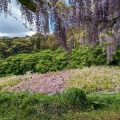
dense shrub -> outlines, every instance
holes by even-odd
[[[1,77],[3,75],[4,76],[8,74],[13,74],[17,75],[20,74],[24,74],[27,70],[31,70],[32,64],[36,64],[35,63],[35,56],[33,61],[30,61],[30,56],[31,56],[33,55],[25,54],[20,54],[18,55],[9,57],[4,60],[3,61],[1,64],[1,68],[0,73]],[[32,70],[33,69],[35,68],[32,68]],[[33,62],[34,60],[34,63]]]
[[[102,65],[106,64],[106,60],[107,62],[106,57],[106,52],[104,47],[102,46],[98,46],[100,45],[96,46],[96,47],[93,51],[94,64],[97,65]],[[93,60],[92,63],[93,65]]]
[[[41,57],[41,54],[39,53],[35,53],[37,54],[29,54],[25,57],[23,59],[20,64],[20,68],[22,69],[22,74],[24,74],[28,71],[32,71],[35,72],[36,70],[36,65]]]
[[[65,94],[65,97],[68,103],[72,105],[74,106],[72,107],[81,108],[86,107],[87,98],[85,92],[77,88],[70,88],[70,90],[69,88]]]
[[[113,61],[111,61],[111,64],[115,65],[119,65],[120,67],[120,47],[119,47],[113,57]]]
[[[53,61],[54,57],[55,56],[53,51],[49,50],[44,50],[46,51],[42,51],[40,55],[41,57],[36,65],[36,71],[41,73],[45,73],[49,71],[51,71],[51,70],[54,65]]]
[[[36,64],[36,71],[42,73],[46,73],[47,72],[61,70],[67,68],[67,54],[68,53],[64,52],[63,51],[60,47],[58,50],[54,51],[54,52],[50,50],[46,50],[41,52],[41,58],[39,60],[38,64]]]
[[[54,65],[56,68],[56,70],[59,70],[66,69],[68,64],[67,61],[68,57],[68,53],[62,50],[62,48],[58,48],[55,52],[55,57],[53,61]]]
[[[21,63],[23,59],[26,55],[27,54],[21,54],[13,57],[12,56],[7,58],[8,59],[3,60],[2,64],[1,62],[1,67],[0,74],[1,76],[4,75],[2,76],[9,74],[22,74],[22,70],[23,71],[20,66]]]
[[[0,61],[0,76],[4,76],[9,74],[13,74],[17,75],[20,74],[24,74],[28,71],[38,72],[41,73],[45,73],[50,71],[54,71],[61,70],[67,68],[67,53],[65,52],[60,48],[58,50],[54,51],[47,49],[49,50],[44,50],[36,53],[26,54],[21,54],[14,56],[12,56]]]
[[[87,46],[83,48],[82,47],[76,48],[74,48],[70,57],[70,68],[82,68],[84,66],[90,66],[91,64],[91,59],[94,58],[90,55],[92,55],[91,52],[92,51],[90,47],[88,46],[87,48]]]
[[[104,50],[103,47],[98,46],[93,49],[92,47],[88,46],[83,46],[85,47],[74,48],[70,57],[70,62],[69,67],[72,68],[81,68],[85,66],[97,65],[101,65],[106,64],[106,55]]]
[[[62,70],[64,69],[81,68],[85,66],[98,65],[102,65],[106,64],[106,57],[105,50],[103,47],[97,46],[93,49],[92,47],[88,46],[83,46],[85,47],[81,47],[75,48],[73,49],[71,54],[70,54],[66,52],[61,48],[56,49],[58,50],[53,51],[48,49],[46,50],[42,50],[38,52],[29,54],[19,54],[15,56],[11,56],[5,59],[1,59],[0,62],[0,76],[4,76],[9,74],[13,74],[17,75],[20,74],[24,74],[28,71],[38,72],[40,73],[44,73],[52,71]],[[118,65],[120,65],[120,50],[119,48],[114,56],[113,64]]]

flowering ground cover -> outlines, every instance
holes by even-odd
[[[40,74],[34,73],[29,75],[17,76],[12,77],[11,79],[7,77],[8,78],[4,78],[5,80],[2,78],[0,78],[0,86],[2,86],[3,89],[2,90],[14,91],[19,92],[26,92],[37,93],[41,93],[52,94],[61,92],[72,87],[74,87],[82,89],[89,93],[96,92],[107,92],[111,93],[113,92],[115,93],[120,92],[120,67],[111,66],[93,66],[91,67],[85,67],[82,69],[76,69],[66,70],[55,72],[51,72],[44,74]],[[5,81],[6,85],[3,86],[1,85],[3,81]],[[11,81],[10,85],[7,83]],[[13,81],[15,82],[12,82]],[[14,84],[15,83],[17,84]]]
[[[4,90],[12,91],[17,92],[23,92],[38,93],[53,94],[58,92],[62,92],[64,90],[65,86],[65,84],[68,78],[70,73],[68,72],[70,71],[67,71],[63,70],[65,71],[56,72],[52,72],[44,74],[37,74],[35,73],[30,75],[31,77],[31,78],[27,80],[23,80],[23,81],[15,85],[5,87]]]
[[[115,92],[115,93],[120,92],[120,67],[110,66],[94,66],[90,67],[84,67],[84,68],[80,70],[81,69],[75,69],[70,71],[71,73],[68,81],[67,82],[67,88],[74,87],[78,88],[83,89],[88,92],[106,92],[110,93]]]

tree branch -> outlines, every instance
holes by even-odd
[[[104,21],[100,21],[98,22],[103,22],[107,24],[105,25],[104,26],[100,28],[100,31],[104,30],[107,26],[107,28],[112,27],[113,27],[116,22],[120,17],[120,16],[118,16],[116,17],[109,21],[109,20]]]
[[[26,8],[33,12],[36,12],[38,7],[37,3],[32,0],[18,0],[22,5],[26,6]]]

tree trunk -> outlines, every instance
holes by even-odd
[[[106,35],[106,38],[107,42],[106,40],[107,44],[106,50],[107,56],[107,62],[109,65],[110,61],[114,60],[113,59],[113,55],[116,51],[118,46],[117,42],[118,44],[118,38],[116,36],[118,35],[114,34],[114,36],[112,36]]]

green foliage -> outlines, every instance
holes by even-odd
[[[39,53],[35,53],[37,54],[29,54],[25,57],[23,59],[20,64],[20,68],[22,71],[20,72],[23,72],[19,74],[24,74],[28,71],[36,71],[36,65],[41,57],[41,54]]]
[[[21,54],[14,56],[9,57],[2,61],[1,59],[0,64],[0,76],[5,76],[11,74],[19,75],[20,74],[24,74],[28,71],[38,72],[41,73],[45,73],[47,72],[61,70],[67,68],[67,53],[65,52],[63,52],[63,50],[59,48],[59,49],[55,51],[49,50],[39,51],[41,52],[30,54]]]
[[[67,69],[67,64],[68,66],[67,61],[68,57],[68,53],[62,50],[62,48],[58,48],[55,52],[55,57],[53,61],[54,65],[56,68],[56,70],[60,70]]]
[[[3,76],[9,74],[13,74],[18,75],[19,74],[23,74],[23,73],[25,70],[23,70],[25,69],[28,69],[24,67],[25,68],[24,69],[23,69],[23,67],[24,66],[20,66],[23,65],[24,59],[25,59],[27,55],[28,58],[27,54],[20,54],[18,55],[17,55],[13,57],[12,56],[7,58],[7,59],[4,60],[1,64],[1,69],[0,73],[1,77],[3,74]]]
[[[11,44],[11,40],[13,39],[7,39],[3,38],[5,39],[0,39],[0,57],[3,58],[7,56],[8,55],[7,50],[10,48]]]
[[[77,88],[70,88],[70,90],[69,88],[65,94],[65,97],[68,103],[72,105],[74,106],[72,107],[76,107],[79,108],[80,107],[81,108],[86,107],[87,98],[85,92]]]
[[[32,41],[30,40],[28,39],[30,38],[25,37],[27,38],[19,38],[15,37],[17,38],[7,39],[9,38],[4,39],[0,39],[0,56],[3,58],[5,58],[9,56],[23,53],[28,53],[32,51],[34,46],[33,45]]]
[[[24,74],[28,71],[43,73],[60,70],[67,69],[79,68],[83,68],[84,66],[99,65],[105,65],[106,63],[106,57],[105,50],[103,47],[97,46],[93,49],[92,47],[88,46],[83,46],[85,47],[81,47],[75,48],[73,49],[71,54],[70,54],[66,52],[61,48],[56,49],[58,50],[53,51],[49,49],[43,50],[42,50],[38,52],[27,54],[19,54],[15,56],[11,56],[5,59],[1,59],[0,62],[0,76],[5,76],[10,74],[14,74],[16,75],[20,74]],[[120,60],[119,57],[120,55],[119,48],[114,56],[113,64],[119,65]]]
[[[54,57],[55,56],[53,51],[49,50],[44,50],[46,51],[42,51],[40,55],[41,57],[36,65],[36,71],[40,72],[41,73],[45,73],[49,71],[51,71],[51,70],[54,65],[53,61]]]
[[[57,40],[55,36],[51,34],[47,35],[44,39],[41,39],[40,44],[40,49],[43,49],[41,50],[46,49],[56,50],[58,47]]]
[[[38,63],[37,65],[36,63],[36,71],[40,72],[41,73],[46,73],[47,72],[61,70],[67,68],[67,53],[62,51],[62,50],[60,47],[58,50],[54,51],[54,52],[50,50],[46,50],[41,52],[41,57]]]
[[[86,48],[85,52],[82,47],[77,48],[79,49],[75,48],[73,49],[70,57],[70,68],[80,68],[84,66],[88,66],[87,65],[86,63],[88,62],[86,62],[87,60],[87,55],[86,54],[88,54],[88,51]],[[87,53],[86,53],[86,52],[87,52]]]
[[[20,38],[16,39],[13,39],[12,44],[12,46],[7,50],[11,55],[11,51],[13,55],[16,54],[24,53],[28,53],[32,51],[33,47],[33,46],[31,42],[28,38]]]
[[[104,110],[104,108],[109,106],[109,110],[113,110],[113,109],[117,111],[118,109],[119,111],[120,107],[118,104],[120,104],[119,98],[120,100],[120,96],[118,93],[118,96],[115,96],[115,94],[107,94],[109,95],[103,94],[91,94],[87,96],[89,97],[88,98],[91,102],[94,108],[94,109],[98,109],[103,108]]]
[[[113,57],[113,61],[111,61],[111,64],[115,65],[119,65],[120,67],[120,47],[119,47]]]
[[[22,37],[6,38],[0,39],[0,58],[6,58],[10,56],[19,54],[24,53],[28,53],[44,49],[48,49],[55,50],[58,48],[57,41],[54,35],[51,34],[46,36],[43,34],[36,34],[30,37]]]
[[[89,116],[93,116],[93,114],[95,115],[94,111],[95,112],[99,114],[100,111],[109,111],[111,114],[110,110],[111,111],[118,113],[120,112],[120,94],[113,94],[109,95],[105,94],[93,94],[87,95],[81,90],[75,88],[71,88],[71,89],[64,93],[53,95],[49,96],[51,95],[38,94],[20,93],[12,93],[0,92],[0,116],[1,120],[3,119],[10,120],[18,120],[16,119],[25,120],[43,120],[47,119],[54,120],[58,119],[59,120],[68,120],[72,118],[72,119],[79,118],[80,115],[82,120],[83,117],[86,117],[83,119],[87,120],[89,119],[86,114],[90,113],[89,114]],[[87,106],[85,107],[80,107],[85,105],[85,102]],[[77,105],[77,110],[75,105],[74,107],[73,104]],[[106,113],[107,117],[109,115],[111,115]],[[102,116],[103,114],[102,115],[101,113],[101,117],[104,117],[106,116]],[[95,106],[98,105],[97,107]],[[70,95],[71,93],[71,97]],[[96,110],[97,108],[97,112]],[[71,115],[72,113],[72,117]]]
[[[98,46],[100,45],[96,46],[94,50],[93,51],[94,64],[97,65],[105,65],[106,63],[106,55],[105,48],[102,46]]]
[[[0,75],[4,75],[2,76],[9,74],[18,74],[22,73],[22,71],[20,65],[21,62],[25,56],[24,53],[23,55],[19,55],[12,57],[12,56],[4,60],[1,64],[1,68]]]
[[[85,66],[97,65],[101,65],[106,64],[106,56],[105,52],[102,47],[98,46],[97,46],[93,49],[92,47],[88,46],[83,46],[85,47],[74,48],[70,57],[70,68],[81,68]]]

